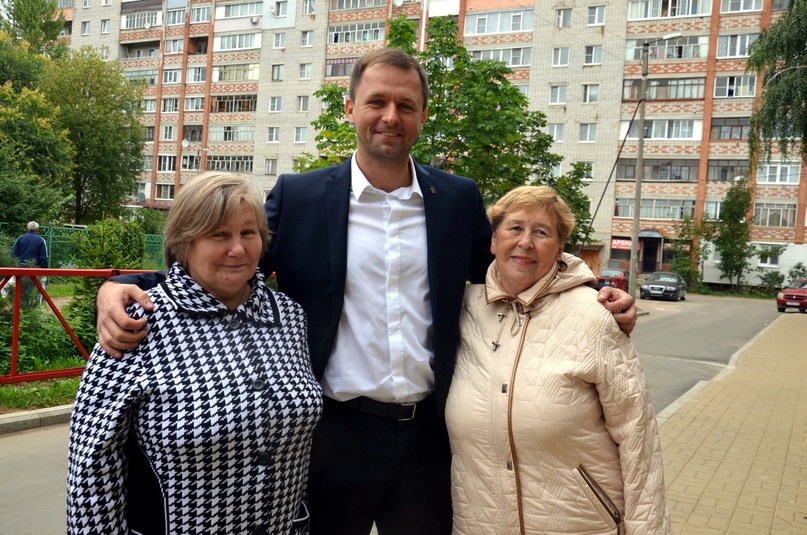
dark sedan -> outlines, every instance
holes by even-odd
[[[788,308],[798,309],[801,313],[807,313],[807,279],[798,279],[790,284],[777,294],[777,308],[779,312],[783,312]]]
[[[640,299],[652,298],[669,299],[675,301],[686,299],[687,291],[686,284],[679,274],[671,272],[656,272],[649,275],[645,282],[640,286]]]

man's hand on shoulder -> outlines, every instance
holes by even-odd
[[[630,335],[636,325],[637,317],[637,310],[635,304],[635,299],[627,293],[614,287],[607,286],[599,290],[597,298],[599,302],[603,303],[607,310],[612,313],[620,328],[624,333]]]
[[[136,285],[111,283],[107,281],[99,289],[96,296],[97,320],[97,327],[99,343],[106,353],[116,358],[121,358],[122,351],[135,349],[148,333],[145,329],[147,321],[144,317],[136,321],[126,313],[126,307],[137,301],[145,310],[153,310],[153,304],[147,294]]]

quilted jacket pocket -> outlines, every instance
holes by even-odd
[[[624,532],[624,526],[622,517],[620,512],[616,506],[607,494],[588,472],[582,464],[576,468],[583,480],[596,497],[602,506],[607,512],[616,526],[616,535],[622,535]]]

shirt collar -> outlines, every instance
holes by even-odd
[[[356,158],[355,151],[351,159],[351,189],[355,198],[360,199],[363,194],[375,192],[386,193],[374,187],[363,173],[359,167]],[[390,193],[399,199],[406,200],[416,195],[422,198],[423,196],[415,171],[415,165],[411,156],[409,156],[410,165],[409,166],[411,177],[411,185],[399,188]]]

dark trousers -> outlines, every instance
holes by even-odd
[[[450,487],[450,451],[445,431],[438,419],[436,404],[430,399],[419,405],[415,419],[408,421],[390,420],[361,413],[326,397],[323,415],[314,433],[309,485],[311,521],[311,535],[368,535],[374,522],[380,535],[450,535],[452,522]]]

